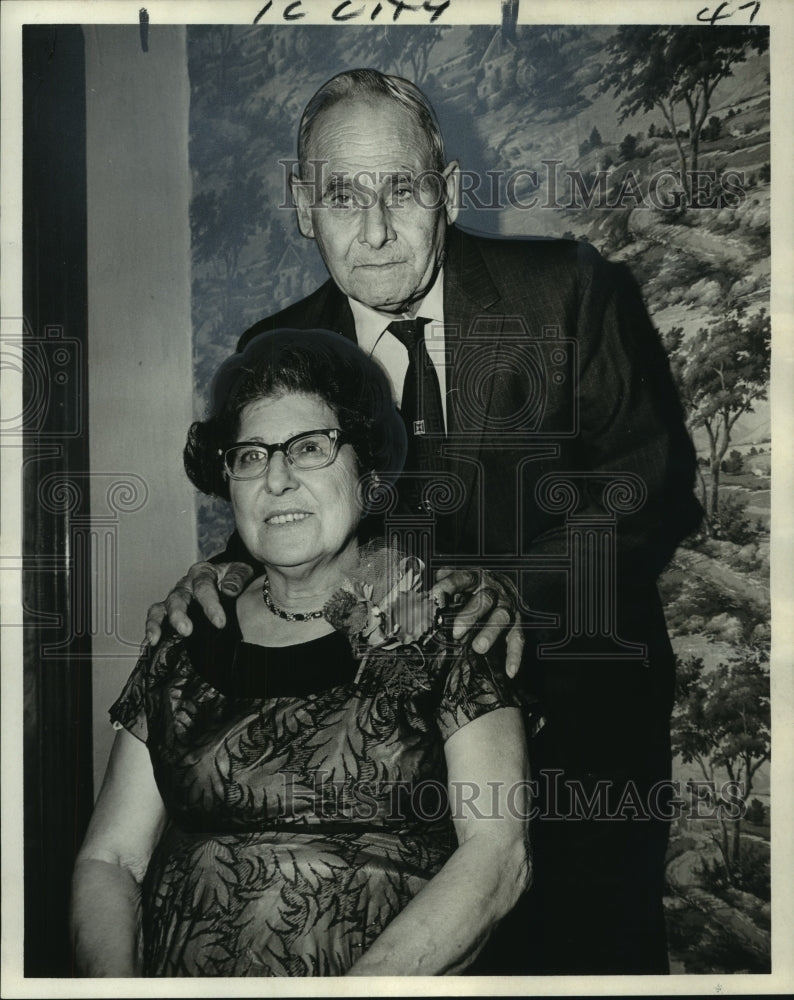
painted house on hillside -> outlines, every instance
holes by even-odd
[[[477,73],[478,81],[477,86],[478,96],[487,106],[492,107],[503,91],[511,89],[515,86],[518,60],[516,41],[516,27],[518,11],[518,0],[505,0],[502,4],[502,24],[495,32],[479,64]]]

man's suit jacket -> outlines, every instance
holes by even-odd
[[[594,740],[601,749],[600,771],[618,773],[626,762],[626,740],[651,747],[656,775],[667,758],[667,724],[672,698],[672,657],[654,581],[681,539],[699,523],[700,509],[693,496],[694,455],[663,351],[636,288],[623,268],[605,262],[589,244],[565,240],[487,238],[449,227],[444,266],[444,304],[447,375],[447,440],[439,445],[438,469],[460,503],[452,513],[438,515],[439,563],[477,564],[508,570],[520,589],[529,628],[524,679],[546,700],[550,717],[551,758],[575,773],[589,770]],[[608,546],[606,577],[580,583],[579,601],[607,599],[616,608],[612,627],[622,642],[647,648],[632,658],[600,656],[598,643],[578,653],[549,659],[537,650],[545,642],[559,641],[576,610],[571,607],[578,572],[572,547],[584,544]],[[305,299],[255,324],[241,337],[239,349],[260,332],[280,328],[329,328],[355,340],[355,325],[347,299],[330,279]],[[581,529],[577,540],[570,535],[573,523]],[[547,625],[555,616],[563,630]]]

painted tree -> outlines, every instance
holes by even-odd
[[[733,886],[741,882],[741,826],[746,804],[752,792],[754,778],[763,763],[770,760],[770,696],[767,652],[756,648],[730,663],[720,663],[712,670],[705,670],[701,659],[692,657],[677,664],[677,697],[671,724],[673,753],[679,754],[685,764],[697,764],[706,782],[701,786],[719,821],[719,834],[716,838],[728,880]],[[726,773],[731,784],[727,790],[717,778],[721,772]]]
[[[351,38],[346,39],[349,65],[374,65],[383,72],[399,75],[422,87],[427,78],[433,49],[450,29],[446,26],[405,27],[386,24],[363,31],[359,31]]]
[[[517,90],[514,96],[523,101],[529,96],[535,109],[568,120],[577,112],[589,107],[592,102],[585,94],[579,73],[599,44],[595,36],[588,37],[581,28],[573,25],[557,26],[518,26],[516,34],[516,49],[517,65],[516,72]]]
[[[261,202],[264,183],[261,172],[251,171],[246,173],[244,164],[236,163],[229,183],[199,193],[192,199],[190,211],[193,260],[198,265],[207,265],[205,277],[215,294],[222,328],[233,333],[244,328],[245,318],[241,313],[239,299],[245,295],[245,280],[240,270],[240,257],[261,222]]]
[[[606,43],[610,57],[605,67],[601,85],[602,92],[614,91],[621,98],[619,105],[619,123],[641,112],[661,111],[677,147],[683,180],[688,186],[689,172],[698,170],[700,137],[711,107],[715,91],[720,82],[733,75],[734,67],[744,62],[750,52],[764,53],[769,45],[768,29],[763,27],[663,26],[624,25]]]
[[[771,356],[771,330],[770,317],[764,309],[750,316],[743,305],[739,304],[729,312],[706,327],[701,327],[693,336],[685,338],[681,327],[673,328],[664,338],[671,365],[688,418],[691,431],[704,428],[709,442],[710,496],[703,499],[709,524],[713,524],[718,516],[721,466],[729,447],[736,423],[743,414],[752,413],[754,403],[767,398]]]

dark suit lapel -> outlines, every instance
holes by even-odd
[[[464,480],[465,500],[462,508],[455,518],[458,533],[465,522],[477,488],[482,486],[476,474],[476,462],[482,450],[487,428],[482,415],[490,412],[495,380],[479,378],[477,368],[482,362],[482,345],[487,342],[487,355],[493,358],[498,350],[504,319],[500,312],[501,297],[487,267],[478,241],[454,227],[450,227],[444,271],[444,308],[447,357],[447,406],[448,434],[461,445],[457,448],[451,444],[450,451],[471,460],[457,463],[455,471]],[[477,389],[476,406],[471,402],[473,387]],[[478,320],[483,320],[485,329],[478,332]],[[483,510],[479,502],[475,509]]]
[[[328,329],[339,333],[356,343],[357,341],[354,318],[347,297],[338,288],[332,280],[327,283],[328,291],[325,301],[321,305],[318,321],[321,328]]]

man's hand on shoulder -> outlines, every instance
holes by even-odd
[[[227,621],[219,599],[219,591],[230,596],[238,596],[255,571],[246,563],[236,562],[215,564],[204,561],[192,565],[186,575],[177,582],[164,601],[152,605],[147,612],[146,638],[153,646],[159,642],[163,623],[166,618],[180,635],[186,636],[192,633],[193,625],[187,613],[191,601],[196,600],[201,606],[208,620],[218,628],[222,628]]]
[[[430,593],[442,602],[456,595],[461,595],[468,598],[456,615],[453,626],[453,638],[459,639],[477,625],[479,630],[472,643],[473,648],[477,653],[484,654],[489,650],[500,635],[507,629],[505,670],[509,678],[515,677],[520,667],[524,644],[517,592],[509,582],[486,571],[441,568],[437,571],[435,584]]]

